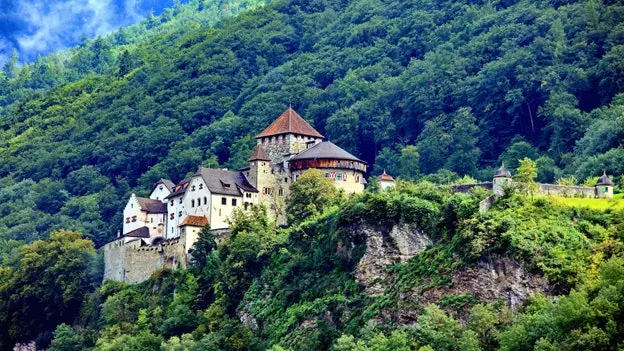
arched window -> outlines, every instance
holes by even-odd
[[[198,207],[201,206],[201,198],[198,198],[197,201],[197,205]]]
[[[195,201],[193,200],[191,200],[191,207],[195,207]]]
[[[204,197],[204,205],[207,205],[207,197]]]

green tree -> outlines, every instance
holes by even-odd
[[[6,61],[3,67],[3,71],[9,79],[14,78],[17,76],[18,70],[18,54],[17,49],[14,48],[12,51],[11,57]]]
[[[53,335],[54,337],[50,346],[49,351],[72,351],[82,349],[84,340],[75,330],[66,324],[62,323],[56,327]]]
[[[336,202],[339,197],[339,192],[333,184],[331,180],[325,177],[324,173],[316,169],[309,169],[299,176],[296,181],[290,187],[290,194],[287,200],[287,207],[286,211],[289,223],[298,223],[305,220],[310,217],[322,213],[324,209]]]
[[[396,173],[398,177],[405,179],[409,179],[413,180],[417,179],[420,175],[420,156],[416,147],[417,146],[409,145],[401,149],[401,150],[396,169]]]
[[[519,165],[514,175],[515,180],[521,183],[525,189],[526,193],[532,196],[537,190],[537,184],[535,181],[538,172],[537,165],[534,161],[526,157],[519,161]]]
[[[470,108],[460,108],[454,115],[451,122],[452,126],[450,133],[452,138],[451,149],[451,153],[445,163],[444,168],[455,172],[461,175],[474,175],[476,171],[479,160],[481,156],[481,152],[477,145],[477,134],[479,130],[476,124],[476,120]]]
[[[61,231],[52,234],[48,241],[37,241],[22,248],[17,256],[1,266],[0,271],[1,280],[0,287],[0,321],[3,330],[1,342],[3,348],[9,348],[17,341],[33,340],[38,334],[48,331],[50,332],[59,324],[72,321],[78,314],[83,297],[91,290],[89,268],[94,260],[95,251],[91,241],[83,239],[79,232]]]

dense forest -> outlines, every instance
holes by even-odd
[[[581,209],[509,191],[488,213],[479,213],[478,204],[488,193],[453,194],[441,184],[490,179],[500,162],[514,171],[522,158],[535,161],[537,181],[587,185],[604,172],[612,175],[618,193],[624,185],[624,5],[618,1],[551,1],[241,0],[191,0],[110,35],[82,42],[81,46],[20,66],[16,56],[5,64],[0,77],[0,350],[31,339],[54,350],[481,350],[617,350],[624,347],[622,211]],[[318,193],[319,203],[307,204],[304,196],[289,199],[289,227],[278,228],[261,208],[234,216],[230,237],[218,241],[205,231],[194,249],[193,269],[157,272],[148,282],[132,286],[101,281],[102,262],[96,251],[122,228],[121,212],[130,193],[145,195],[160,177],[179,181],[201,166],[237,169],[245,165],[258,133],[290,105],[330,140],[370,163],[370,177],[386,170],[401,180],[395,191],[378,193],[373,176],[366,193],[348,198],[324,187],[322,177],[311,177],[300,185]],[[393,265],[375,295],[357,276],[367,239],[355,229],[366,226],[370,232],[384,232],[401,225],[413,226],[430,238],[433,245],[408,261]],[[524,268],[519,275],[530,281],[532,297],[510,305],[511,299],[482,297],[476,289],[458,288],[456,272],[473,273],[485,260],[511,260]]]
[[[624,76],[622,20],[624,8],[619,2],[583,1],[420,1],[413,3],[373,0],[280,1],[266,6],[265,1],[195,1],[175,7],[116,33],[20,68],[8,62],[0,78],[1,154],[0,238],[28,242],[61,228],[81,230],[99,246],[114,236],[120,225],[119,212],[129,191],[145,192],[160,177],[178,181],[201,165],[236,168],[244,165],[255,135],[290,104],[332,141],[370,163],[373,175],[384,169],[401,178],[412,179],[445,170],[439,178],[448,182],[457,174],[488,180],[494,167],[503,160],[512,170],[523,156],[538,161],[541,181],[548,182],[574,175],[579,182],[605,171],[618,176],[624,173],[624,121],[622,116]]]

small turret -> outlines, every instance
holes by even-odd
[[[493,178],[493,191],[495,195],[500,196],[504,195],[504,187],[512,182],[512,178],[511,174],[509,170],[505,168],[504,163],[502,163],[501,167],[497,169]]]
[[[386,170],[384,170],[382,175],[378,176],[378,180],[380,187],[382,191],[386,191],[388,188],[392,188],[396,185],[394,180],[392,176],[386,173]]]
[[[599,198],[613,198],[613,184],[609,177],[606,175],[606,171],[604,171],[602,176],[598,179],[596,186],[596,196]]]

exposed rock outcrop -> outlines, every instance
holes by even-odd
[[[451,278],[452,284],[448,286],[443,286],[425,289],[420,286],[415,287],[401,296],[401,300],[407,305],[417,305],[423,307],[430,303],[439,303],[445,296],[454,295],[471,296],[477,300],[484,302],[490,302],[505,301],[508,307],[514,308],[519,306],[530,297],[538,293],[551,294],[551,288],[546,279],[530,272],[525,266],[515,260],[497,255],[481,258],[475,265],[454,271]],[[403,325],[413,324],[420,313],[420,309],[403,309],[391,317]]]
[[[409,225],[395,225],[388,231],[363,225],[356,228],[365,239],[366,243],[366,250],[356,269],[356,280],[360,283],[364,285],[366,292],[372,295],[379,295],[383,293],[385,289],[384,282],[387,282],[388,274],[388,270],[393,264],[404,263],[433,244],[430,238],[419,230]]]

